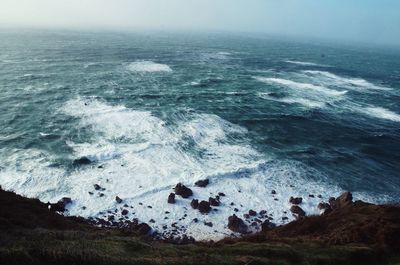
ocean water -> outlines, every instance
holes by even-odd
[[[278,39],[258,36],[216,34],[75,32],[62,31],[0,31],[0,186],[27,196],[53,202],[65,196],[73,198],[67,215],[106,218],[104,212],[116,210],[119,219],[122,206],[115,202],[115,196],[120,196],[129,207],[128,218],[137,218],[145,223],[153,218],[152,228],[162,233],[172,229],[176,221],[185,233],[201,240],[216,239],[232,234],[227,228],[227,218],[234,213],[241,216],[250,210],[266,210],[275,223],[280,224],[293,220],[288,202],[289,196],[302,196],[304,201],[301,207],[309,214],[318,214],[317,204],[345,190],[353,191],[355,198],[378,203],[399,201],[400,179],[400,51],[384,49]],[[190,200],[178,197],[175,205],[167,204],[167,197],[179,181],[193,189],[195,199],[205,200],[222,192],[226,194],[216,211],[204,216],[190,207]],[[73,166],[73,160],[85,156],[94,162],[90,166]],[[207,188],[196,188],[193,182],[207,178],[212,182]],[[104,187],[103,198],[93,187],[94,183]],[[203,222],[213,222],[213,227],[205,226]]]

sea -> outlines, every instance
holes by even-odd
[[[344,191],[352,191],[354,199],[377,203],[398,203],[400,199],[400,49],[357,44],[344,44],[336,42],[295,39],[254,34],[171,32],[123,32],[1,29],[0,34],[0,185],[19,194],[46,202],[56,202],[63,197],[70,197],[72,201],[64,215],[106,219],[111,212],[117,219],[146,221],[157,233],[167,235],[175,229],[198,240],[216,240],[233,234],[227,227],[229,216],[235,214],[243,219],[249,210],[267,211],[267,218],[279,226],[295,219],[290,210],[289,196],[304,198],[301,207],[308,215],[320,214],[317,205]],[[192,198],[208,201],[209,197],[215,198],[221,192],[220,205],[206,215],[190,207]],[[192,189],[194,196],[186,199],[176,195],[176,204],[169,204],[166,199],[178,182]],[[211,182],[206,188],[196,187],[194,182],[207,178]],[[259,220],[246,220],[255,233],[260,229]],[[77,164],[75,160],[85,156],[91,164]],[[116,195],[124,200],[122,204],[115,201]],[[129,211],[125,216],[121,213],[124,208]],[[95,190],[94,184],[100,185],[101,190]]]

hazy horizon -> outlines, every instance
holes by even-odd
[[[239,32],[277,34],[287,36],[330,39],[335,40],[376,44],[395,45],[400,44],[400,2],[393,0],[376,1],[372,0],[338,1],[330,0],[326,1],[308,0],[301,1],[289,0],[278,1],[262,0],[254,0],[250,1],[238,0],[233,3],[227,0],[171,0],[167,1],[155,0],[116,0],[112,2],[104,0],[85,0],[81,1],[73,0],[68,1],[62,0],[2,0],[0,4],[0,26],[6,27],[89,29],[99,30],[103,29],[128,30],[144,29],[165,30],[205,30]]]

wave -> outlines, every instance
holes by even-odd
[[[128,65],[127,68],[129,71],[142,73],[161,72],[165,72],[169,73],[173,72],[173,71],[170,66],[169,66],[165,64],[156,63],[152,61],[136,61],[138,62],[133,62]]]
[[[327,67],[327,65],[320,64],[309,62],[300,61],[290,60],[286,60],[285,62],[287,63],[299,65],[306,66],[312,66]]]
[[[391,88],[384,87],[373,84],[364,79],[358,78],[348,78],[342,77],[326,71],[320,71],[308,70],[302,72],[314,76],[319,76],[330,79],[330,81],[334,81],[335,83],[334,84],[340,85],[344,85],[352,87],[360,87],[375,90],[391,90]]]
[[[278,98],[270,96],[269,93],[261,93],[258,95],[262,98],[270,100],[284,103],[289,104],[299,104],[305,107],[310,108],[323,108],[327,105],[325,103],[304,98],[300,98],[288,97]]]
[[[270,83],[272,83],[284,86],[293,89],[312,90],[318,92],[323,93],[330,96],[341,96],[347,93],[347,91],[339,91],[327,88],[327,87],[320,86],[308,83],[306,83],[296,82],[291,80],[279,78],[256,77],[256,80],[266,83],[272,84]]]
[[[360,108],[357,110],[372,117],[388,120],[390,120],[396,122],[400,122],[400,114],[394,112],[390,110],[380,107],[367,107],[363,108]]]

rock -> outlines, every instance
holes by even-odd
[[[206,214],[204,213],[209,213],[211,210],[210,203],[206,201],[201,201],[198,206],[198,209],[201,213]]]
[[[310,199],[311,198],[315,198],[315,195],[311,194],[309,194]]]
[[[154,223],[157,222],[153,219],[150,219],[149,221],[150,223]]]
[[[195,186],[199,187],[203,187],[203,188],[207,186],[209,184],[209,180],[207,179],[203,180],[200,180],[196,182],[195,181]]]
[[[92,161],[89,158],[85,157],[80,157],[82,158],[75,159],[73,162],[73,164],[74,166],[87,165],[91,164]]]
[[[130,212],[129,211],[125,209],[124,210],[123,209],[121,213],[122,215],[126,215]]]
[[[253,210],[249,210],[249,213],[247,213],[251,216],[256,216],[257,214],[257,212]]]
[[[198,218],[194,218],[193,221],[193,222],[198,223]]]
[[[211,227],[213,226],[213,223],[211,222],[204,222],[204,225]]]
[[[168,197],[168,203],[171,204],[175,204],[176,200],[175,202],[175,194],[174,193],[170,193]]]
[[[188,198],[192,196],[193,194],[192,190],[188,188],[184,185],[180,183],[178,183],[175,188],[174,190],[175,190],[176,195],[179,195],[183,197],[184,198]]]
[[[250,215],[249,214],[245,214],[242,216],[246,219],[250,219]]]
[[[277,191],[273,190],[272,189],[271,194],[275,195],[277,193],[275,192]]]
[[[293,204],[297,205],[302,203],[302,198],[300,197],[293,198],[295,197],[290,197],[289,201],[292,205]]]
[[[210,197],[209,200],[210,205],[213,206],[219,206],[220,204],[220,203],[217,199]]]
[[[318,204],[318,209],[323,210],[325,210],[332,207],[330,205],[329,203],[324,203],[322,202]]]
[[[65,208],[68,204],[72,203],[72,202],[71,198],[67,197],[64,197],[57,202],[58,203],[52,204],[47,204],[49,205],[49,209],[52,211],[64,212],[66,210]]]
[[[193,199],[191,202],[191,206],[193,209],[197,209],[199,206],[199,201],[197,199]]]
[[[340,195],[340,196],[335,199],[336,198],[331,198],[329,199],[329,203],[331,207],[332,210],[334,210],[350,205],[352,205],[353,201],[352,201],[353,199],[352,194],[349,192],[345,192]]]
[[[276,225],[268,220],[265,220],[261,225],[261,231],[265,232],[266,231],[267,231],[275,227]]]
[[[115,199],[116,201],[116,202],[120,204],[121,203],[124,201],[119,197],[117,195]]]
[[[227,196],[222,192],[219,192],[218,195],[222,197],[223,197]]]
[[[151,229],[151,228],[148,224],[144,223],[142,223],[138,225],[137,228],[137,232],[141,235],[146,235],[150,233]]]
[[[244,234],[245,233],[246,233],[248,228],[247,226],[242,219],[238,217],[234,214],[228,218],[228,227],[231,231]]]
[[[297,215],[297,218],[300,218],[305,216],[306,214],[302,208],[296,205],[293,205],[290,209],[290,210],[293,214]]]
[[[95,190],[97,191],[102,189],[100,185],[96,184],[93,185]]]
[[[263,217],[267,215],[267,211],[265,210],[261,210],[259,213],[259,215]]]
[[[237,212],[239,211],[239,209],[235,208],[234,207],[234,211]]]

